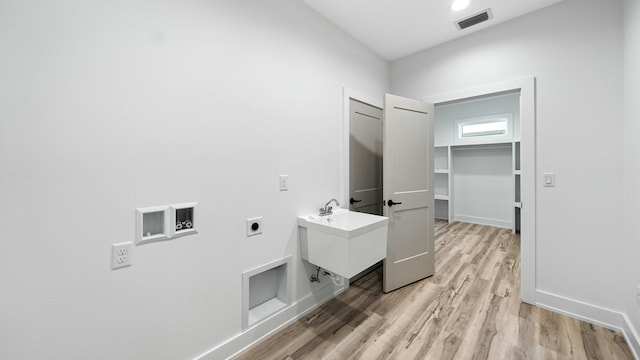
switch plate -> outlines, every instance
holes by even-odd
[[[120,268],[127,267],[132,265],[132,250],[133,242],[125,242],[112,245],[111,261],[111,266],[112,270]]]
[[[262,217],[254,217],[256,218],[251,218],[247,219],[247,237],[258,235],[262,233]]]
[[[287,191],[288,189],[288,175],[280,175],[279,179],[280,191]]]
[[[543,186],[546,187],[555,187],[555,173],[543,173]]]
[[[637,303],[640,307],[640,284],[637,284],[637,288],[636,297]]]

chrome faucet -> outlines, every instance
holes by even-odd
[[[319,209],[319,215],[321,216],[330,215],[334,214],[332,212],[333,207],[328,205],[332,204],[330,203],[334,201],[336,206],[340,206],[338,201],[334,198],[333,198],[327,202],[324,206],[324,207]]]

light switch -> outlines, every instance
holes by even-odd
[[[280,187],[280,191],[287,191],[288,189],[288,175],[280,175],[279,180]]]
[[[555,173],[543,173],[543,186],[546,187],[555,187]]]

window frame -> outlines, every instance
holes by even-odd
[[[454,131],[455,135],[454,140],[455,144],[487,143],[489,143],[513,141],[513,113],[503,113],[501,114],[496,114],[484,116],[458,119],[454,121]],[[503,134],[494,134],[462,137],[462,132],[463,126],[495,122],[499,121],[506,121],[506,132]]]

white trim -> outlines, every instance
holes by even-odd
[[[537,290],[536,300],[537,298],[536,306],[574,318],[613,330],[621,330],[624,320],[621,313],[613,310],[566,297],[545,291],[541,290]]]
[[[452,151],[459,151],[472,150],[470,151],[489,149],[507,149],[505,148],[511,149],[513,142],[509,141],[498,141],[496,142],[484,142],[464,144],[454,144],[450,145]]]
[[[587,303],[544,291],[538,290],[536,296],[537,301],[536,306],[564,315],[622,333],[635,359],[640,360],[640,337],[636,329],[632,327],[631,323],[625,314],[614,310]]]
[[[289,306],[278,313],[240,333],[230,339],[208,351],[196,357],[197,360],[209,360],[230,359],[236,357],[280,330],[291,324],[322,305],[346,290],[347,286],[336,289],[330,282],[327,285],[315,291]]]
[[[521,181],[521,201],[523,205],[521,212],[521,296],[522,301],[532,304],[536,304],[536,177],[536,146],[535,139],[536,131],[535,116],[535,77],[527,76],[472,88],[464,89],[442,94],[424,97],[423,101],[435,104],[510,91],[520,91],[521,167],[522,172]]]
[[[350,122],[350,105],[349,100],[352,99],[383,109],[383,96],[378,97],[374,97],[354,89],[343,86],[343,122],[342,161],[342,180],[340,201],[344,204],[349,204],[349,159],[350,155],[349,150]],[[348,205],[344,205],[348,208]]]
[[[346,113],[348,118],[349,109],[348,102],[349,98],[371,105],[378,108],[383,109],[384,103],[383,97],[382,95],[378,98],[351,88],[343,87],[343,94],[346,99]]]
[[[462,215],[458,214],[454,214],[453,221],[458,221],[468,223],[484,225],[497,227],[502,228],[512,229],[513,225],[511,220],[507,220],[487,218],[482,217]]]
[[[476,98],[471,98],[464,100],[457,101],[450,103],[441,104],[440,106],[444,107],[453,106],[457,106],[463,104],[468,104],[476,102],[480,102],[485,101],[484,97],[480,97]],[[499,99],[497,98],[512,96],[513,94],[518,92],[518,90],[514,90],[516,91],[509,91],[498,93],[493,94],[491,97],[493,99]],[[446,95],[450,93],[445,94]]]
[[[623,334],[628,345],[633,355],[636,360],[640,360],[640,332],[632,326],[632,324],[626,314],[622,314],[624,320],[624,324],[622,330]]]

